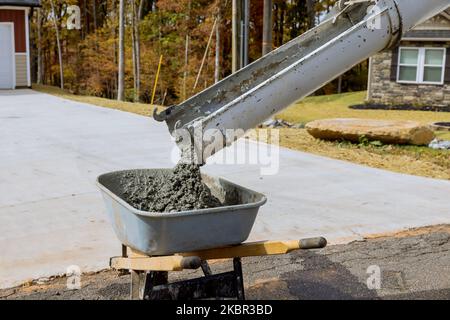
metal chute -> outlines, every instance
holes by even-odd
[[[364,0],[344,0],[339,2],[335,10],[335,14],[316,27],[191,98],[179,105],[171,107],[159,114],[155,113],[154,118],[159,121],[166,121],[171,134],[177,138],[177,142],[183,150],[193,150],[196,161],[203,163],[210,154],[205,156],[203,152],[207,146],[214,143],[216,147],[208,149],[217,151],[236,140],[246,131],[258,125],[298,100],[312,93],[327,83],[350,69],[355,65],[375,54],[398,43],[402,35],[415,26],[437,14],[450,6],[450,0],[380,0],[376,1]],[[218,132],[224,137],[220,143],[204,133],[210,130]],[[189,133],[189,140],[177,134],[179,130]],[[241,133],[228,135],[233,130]]]

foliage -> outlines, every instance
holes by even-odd
[[[156,93],[156,103],[168,105],[177,103],[214,83],[215,61],[215,32],[212,45],[206,57],[205,66],[201,75],[198,87],[194,92],[193,88],[214,22],[219,12],[222,18],[218,28],[221,34],[220,49],[220,77],[225,77],[231,73],[231,0],[129,0],[125,0],[126,4],[125,23],[126,27],[125,40],[125,93],[127,100],[133,100],[136,74],[133,65],[132,40],[133,8],[132,1],[135,1],[134,7],[138,7],[141,1],[143,9],[138,28],[140,42],[140,81],[139,100],[148,103],[151,99],[159,58],[163,55],[162,71]],[[58,54],[51,2],[55,4],[55,16],[61,39],[65,88],[74,93],[114,99],[117,95],[118,45],[118,0],[42,0],[41,20],[34,14],[32,20],[32,64],[34,81],[38,79],[37,72],[38,55],[40,52],[41,62],[42,85],[60,85]],[[309,21],[308,6],[314,0],[274,0],[274,48],[279,46],[304,32],[314,24],[322,20],[336,0],[316,0],[312,11],[314,19]],[[263,1],[251,1],[250,34],[250,62],[261,57]],[[365,89],[367,64],[365,63],[345,75],[343,81],[343,89],[349,91]],[[66,8],[70,5],[78,5],[81,10],[81,30],[67,30],[66,25],[68,16]],[[322,88],[321,93],[335,93],[338,87],[335,81]],[[187,64],[185,62],[185,51],[187,36],[189,40]]]

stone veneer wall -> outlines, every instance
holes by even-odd
[[[391,80],[391,67],[393,52],[392,50],[386,50],[372,57],[372,71],[370,77],[371,84],[368,96],[368,102],[372,103],[389,104],[387,105],[400,104],[426,105],[435,106],[446,106],[450,105],[450,83],[446,80],[444,85],[407,84],[401,84]],[[443,47],[447,48],[447,60],[450,49],[450,42],[444,43],[412,42],[402,42],[401,46],[422,47]],[[446,72],[449,72],[449,60],[447,64]]]

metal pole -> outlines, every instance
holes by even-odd
[[[242,68],[249,64],[249,33],[250,11],[250,0],[243,0],[243,35],[242,60]]]
[[[232,0],[232,72],[234,73],[239,70],[240,66],[240,17],[240,8],[241,10],[240,2],[243,0]]]
[[[267,54],[272,51],[273,45],[273,39],[272,35],[273,25],[273,14],[272,12],[273,4],[272,0],[264,0],[263,26],[263,37],[262,54],[263,56]]]
[[[232,15],[232,69],[233,73],[246,66],[248,63],[249,31],[250,9],[250,0],[233,0]]]
[[[125,56],[124,52],[125,50],[124,46],[125,28],[125,0],[120,0],[119,5],[119,45],[118,80],[118,89],[117,100],[122,101],[124,100],[124,92],[125,82],[124,78],[125,68]]]
[[[220,32],[221,18],[221,13],[220,10],[217,16],[216,35],[215,57],[215,83],[219,82],[220,80],[220,65],[221,45],[221,36]]]

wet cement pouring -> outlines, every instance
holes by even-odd
[[[137,173],[128,173],[123,178],[122,184],[124,187],[124,200],[135,208],[143,211],[163,213],[164,212],[176,212],[219,207],[223,205],[216,197],[212,195],[208,186],[202,182],[200,166],[196,164],[179,163],[169,175],[151,176],[140,175]]]

